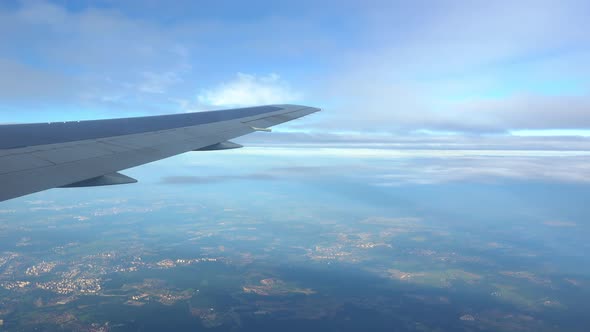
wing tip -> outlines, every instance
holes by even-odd
[[[306,111],[310,113],[310,114],[313,113],[317,112],[322,111],[322,109],[317,107],[313,107],[304,105],[294,104],[277,104],[273,105],[269,105],[269,106],[280,107],[284,109],[284,110],[295,111]]]

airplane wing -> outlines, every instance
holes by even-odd
[[[228,140],[257,131],[269,131],[268,127],[292,120],[319,111],[318,108],[295,105],[270,105],[264,106],[204,112],[130,118],[71,122],[0,125],[0,201],[56,187],[80,187],[132,183],[138,181],[117,172],[122,170],[190,151],[204,151],[237,148],[242,146]]]

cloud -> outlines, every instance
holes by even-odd
[[[474,130],[488,130],[497,131],[515,129],[550,129],[554,128],[567,129],[590,128],[590,96],[554,96],[532,95],[515,95],[510,97],[499,99],[485,99],[471,100],[454,104],[449,114],[447,123],[441,125],[448,128],[454,125],[464,128],[470,128]]]
[[[145,80],[138,85],[139,91],[149,93],[162,94],[166,92],[170,86],[184,81],[180,78],[178,73],[171,71],[167,72],[159,73],[148,72],[144,72],[143,75]]]
[[[433,78],[426,82],[417,82],[412,78],[400,77],[404,64],[396,64],[388,59],[387,65],[362,66],[353,72],[340,71],[324,88],[325,94],[330,97],[331,105],[324,106],[326,113],[320,114],[314,126],[330,130],[376,132],[405,133],[422,130],[445,132],[476,133],[505,133],[512,130],[527,129],[590,129],[590,81],[573,92],[551,92],[535,91],[535,85],[542,81],[547,85],[555,85],[555,89],[559,89],[568,73],[548,74],[534,82],[523,82],[506,90],[506,80],[512,77],[496,77],[484,82],[476,75],[459,79]],[[531,75],[540,76],[539,72]]]
[[[590,169],[588,165],[589,157],[541,157],[490,156],[486,157],[470,157],[438,158],[422,160],[418,159],[402,163],[399,167],[379,176],[380,180],[373,183],[380,186],[397,186],[407,184],[434,184],[460,182],[499,183],[509,181],[534,181],[568,183],[590,183]]]
[[[576,223],[568,221],[554,220],[549,221],[543,222],[543,224],[548,226],[555,227],[576,227],[577,225]]]
[[[20,101],[25,100],[28,104],[37,105],[42,101],[52,100],[53,101],[59,101],[70,100],[71,96],[66,92],[76,87],[75,82],[64,75],[46,70],[40,70],[26,64],[20,63],[10,59],[0,57],[0,95],[0,99],[5,102]],[[35,95],[35,99],[30,97]]]
[[[29,1],[26,3],[21,3],[21,6],[17,12],[18,19],[31,24],[48,26],[62,23],[67,19],[68,13],[62,8],[45,1]]]
[[[590,184],[590,152],[585,151],[509,150],[481,150],[413,149],[361,148],[340,143],[339,147],[323,147],[309,146],[302,148],[288,145],[281,147],[245,148],[226,154],[216,154],[214,158],[208,155],[191,157],[194,162],[187,161],[191,168],[189,174],[199,173],[199,176],[179,176],[171,174],[160,181],[165,184],[189,184],[193,185],[242,181],[284,181],[326,187],[326,183],[354,183],[378,187],[393,187],[416,184],[425,185],[434,185],[450,183],[515,183],[515,181],[547,183]],[[237,173],[230,165],[241,163],[248,166]]]
[[[587,64],[590,35],[586,34],[588,1],[504,1],[458,3],[451,1],[426,2],[422,1],[324,2],[320,5],[314,2],[232,5],[230,12],[221,4],[213,6],[186,2],[173,8],[162,2],[109,2],[100,6],[84,5],[72,7],[48,1],[26,1],[9,6],[0,6],[0,70],[4,75],[0,75],[0,107],[15,103],[23,111],[39,112],[38,104],[50,104],[46,109],[81,110],[98,108],[126,115],[187,111],[271,103],[301,103],[322,107],[325,112],[289,125],[291,129],[304,128],[318,132],[339,131],[406,133],[418,131],[458,132],[466,134],[501,133],[521,129],[590,128],[590,68]]]
[[[216,107],[230,107],[288,103],[293,102],[301,98],[300,94],[294,91],[287,82],[281,79],[279,75],[275,74],[271,74],[264,76],[259,76],[242,73],[237,73],[236,77],[232,80],[221,84],[213,88],[202,91],[198,96],[198,102],[202,105],[208,105]]]
[[[256,159],[277,161],[264,166],[275,166],[262,173],[285,179],[317,178],[323,180],[336,178],[336,177],[378,186],[396,186],[408,184],[434,184],[456,182],[467,182],[490,183],[510,181],[532,181],[574,183],[590,183],[590,151],[551,151],[541,150],[537,151],[509,150],[465,150],[427,149],[411,150],[347,147],[343,146],[336,148],[303,148],[284,147],[264,148],[249,148],[234,152],[240,158],[244,155]],[[298,166],[287,166],[294,164]]]
[[[0,68],[5,75],[0,75],[1,98],[0,107],[8,105],[23,111],[40,112],[39,104],[47,105],[47,109],[61,109],[60,113],[97,109],[125,114],[178,112],[184,110],[201,110],[206,107],[240,106],[250,104],[294,102],[301,95],[277,74],[257,75],[241,73],[258,71],[252,64],[253,57],[266,63],[302,56],[298,48],[305,44],[311,47],[311,41],[318,38],[305,38],[301,33],[312,34],[312,27],[304,26],[299,19],[284,19],[271,16],[253,22],[204,15],[195,20],[182,20],[162,21],[145,11],[140,15],[126,4],[102,6],[83,5],[75,10],[49,1],[24,1],[11,6],[0,6]],[[240,72],[231,81],[216,84],[236,72]],[[269,64],[267,68],[278,68],[277,64]]]
[[[465,150],[491,151],[495,150],[508,151],[542,151],[590,151],[590,137],[568,136],[525,136],[503,135],[462,135],[422,134],[400,135],[382,132],[281,132],[277,131],[269,135],[265,133],[256,133],[235,139],[241,144],[247,147],[282,147],[315,149],[328,148],[366,149],[389,150],[444,150],[448,151]]]
[[[204,184],[208,184],[225,182],[232,181],[266,181],[275,179],[273,176],[265,174],[259,174],[234,175],[203,176],[170,176],[162,178],[161,181],[162,184],[185,185]]]
[[[234,181],[272,181],[279,180],[300,179],[304,177],[308,179],[318,177],[329,177],[334,175],[334,169],[326,165],[324,166],[299,166],[277,167],[272,167],[267,169],[262,172],[257,172],[233,175],[227,175],[177,176],[171,176],[163,177],[160,182],[162,184],[183,185],[206,184],[218,183]]]
[[[584,13],[590,9],[586,1],[530,1],[508,2],[504,1],[463,3],[459,6],[451,2],[443,1],[428,5],[428,10],[418,3],[414,5],[392,4],[390,10],[373,8],[363,32],[365,39],[373,42],[370,47],[341,52],[341,59],[322,85],[313,85],[318,90],[315,96],[324,95],[330,97],[320,127],[343,130],[405,132],[419,130],[447,131],[473,133],[504,132],[514,129],[590,128],[590,68],[587,64],[589,36],[576,27],[588,25]]]
[[[191,68],[187,60],[191,54],[183,45],[185,40],[178,37],[178,31],[165,29],[153,22],[129,17],[116,10],[103,8],[84,7],[74,11],[47,1],[25,1],[12,7],[0,7],[0,68],[3,74],[0,78],[2,104],[15,106],[24,112],[28,110],[38,113],[40,104],[49,109],[60,109],[62,113],[70,109],[83,110],[97,107],[122,113],[131,110],[166,112],[174,111],[171,106],[153,110],[167,100],[162,94],[171,92],[169,88],[181,82]]]

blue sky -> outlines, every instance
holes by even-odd
[[[319,4],[313,1],[256,1],[244,3],[228,1],[150,1],[2,1],[0,9],[0,115],[3,122],[70,120],[183,112],[272,103],[302,103],[326,109],[322,114],[289,126],[290,130],[323,133],[384,133],[395,137],[419,133],[473,135],[507,135],[514,133],[527,135],[586,134],[590,128],[590,47],[589,22],[590,2],[581,1],[324,1]]]

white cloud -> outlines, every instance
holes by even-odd
[[[219,107],[231,107],[270,104],[290,103],[300,98],[300,95],[291,88],[288,83],[281,79],[279,75],[273,73],[265,76],[259,76],[241,73],[237,73],[236,77],[231,81],[223,83],[212,89],[202,91],[198,96],[199,105]]]
[[[332,158],[367,159],[390,160],[398,159],[419,158],[501,158],[505,157],[518,158],[534,158],[553,157],[557,158],[574,157],[590,157],[590,151],[545,151],[501,150],[447,150],[431,149],[409,150],[382,149],[366,148],[350,148],[345,146],[336,148],[317,148],[303,149],[287,147],[265,147],[263,148],[251,147],[233,152],[235,154],[246,155],[269,156],[295,156],[315,158]]]
[[[179,74],[173,71],[168,71],[163,73],[145,72],[143,73],[144,81],[139,84],[138,88],[141,92],[157,94],[162,94],[166,92],[169,87],[175,84],[182,82],[183,80],[179,75]]]

